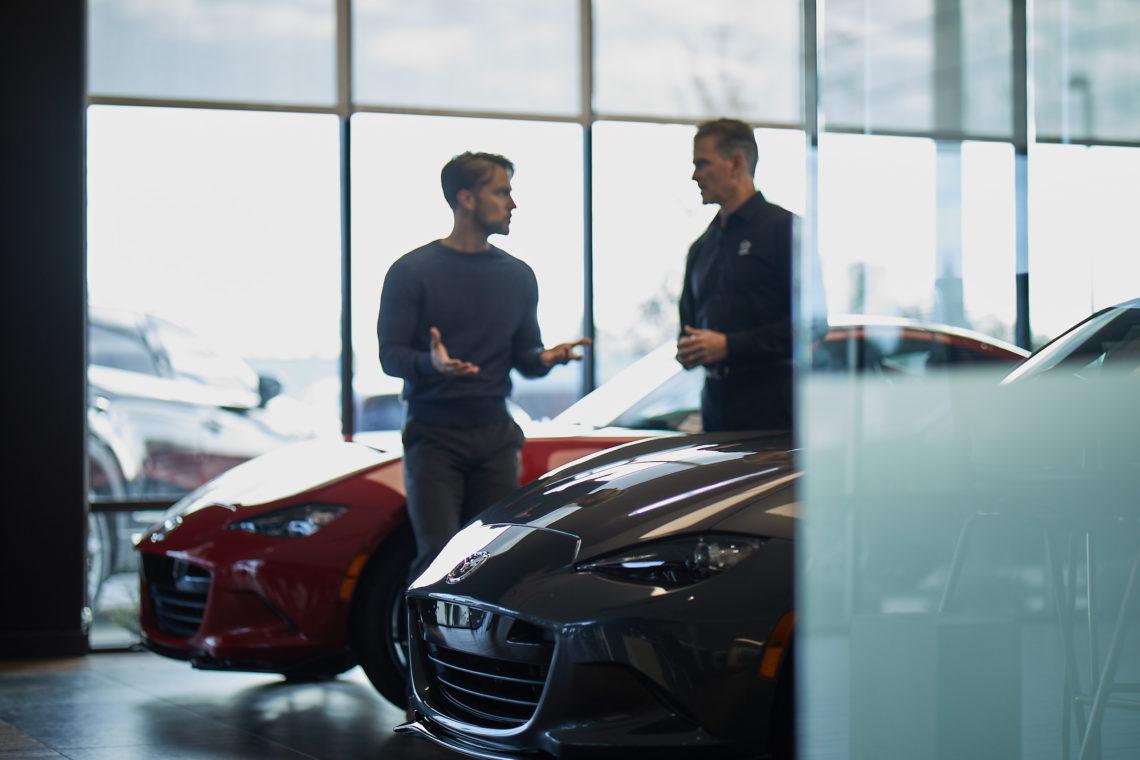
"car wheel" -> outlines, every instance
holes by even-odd
[[[406,707],[408,674],[407,617],[404,599],[408,571],[415,553],[415,544],[409,527],[396,530],[376,551],[361,579],[358,589],[352,629],[353,647],[362,668],[372,684],[388,701],[400,708]]]
[[[111,575],[115,557],[115,533],[111,514],[95,512],[88,510],[87,553],[88,605],[94,605],[102,584]],[[118,463],[110,449],[97,439],[88,438],[88,474],[89,501],[106,500],[123,500],[126,494],[125,482]]]
[[[110,575],[111,562],[110,555],[113,543],[107,514],[88,513],[87,552],[87,605],[93,608],[102,585]]]

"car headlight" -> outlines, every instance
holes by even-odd
[[[595,572],[624,581],[656,585],[668,588],[675,588],[693,584],[718,574],[735,566],[752,554],[765,542],[762,538],[727,534],[684,537],[632,547],[608,556],[579,563],[574,569],[585,572]]]
[[[233,523],[228,527],[232,530],[238,530],[265,536],[292,538],[312,535],[345,512],[348,508],[340,505],[318,504],[301,504],[272,511]]]

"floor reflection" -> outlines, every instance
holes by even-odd
[[[76,760],[133,760],[137,758],[250,760],[256,758],[338,760],[383,757],[389,760],[454,760],[458,756],[416,737],[395,734],[392,729],[404,719],[403,713],[378,695],[358,668],[325,682],[293,683],[274,675],[196,671],[188,665],[146,652],[98,653],[70,660],[0,661],[0,729],[43,747],[37,757],[64,757]]]

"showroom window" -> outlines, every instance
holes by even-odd
[[[354,45],[353,50],[354,100],[360,104],[380,105],[386,108],[577,115],[580,102],[579,54],[579,0],[470,0],[460,3],[438,0],[407,2],[403,0],[357,0],[353,4]]]
[[[1114,202],[1131,198],[1129,149],[1102,161],[1109,148],[1094,148],[1059,175],[1045,145],[1036,150],[1031,194],[1010,178],[1009,142],[962,142],[907,134],[924,131],[973,134],[990,141],[1009,134],[1013,6],[970,0],[928,0],[926,5],[884,0],[835,0],[817,7],[781,1],[756,14],[743,0],[725,0],[691,9],[613,2],[473,3],[458,17],[441,3],[350,2],[352,33],[351,98],[337,88],[337,4],[327,0],[280,0],[255,6],[194,1],[168,6],[112,0],[91,0],[89,14],[91,298],[142,307],[159,301],[172,319],[212,339],[229,330],[217,309],[190,317],[189,288],[166,295],[170,283],[210,269],[202,258],[229,256],[226,283],[260,284],[254,299],[286,300],[267,285],[289,267],[253,264],[268,245],[322,252],[301,258],[334,293],[338,264],[333,257],[339,199],[332,113],[356,107],[393,113],[355,116],[352,196],[370,192],[373,130],[365,116],[393,124],[433,118],[424,111],[514,114],[524,132],[557,131],[561,163],[546,157],[529,165],[562,178],[558,220],[549,221],[560,254],[540,263],[559,284],[543,301],[543,326],[551,339],[579,332],[582,303],[593,302],[598,380],[674,330],[669,304],[679,286],[680,250],[698,234],[707,216],[687,179],[691,122],[726,113],[789,128],[768,130],[790,148],[786,167],[757,175],[761,189],[794,210],[812,207],[776,187],[792,183],[805,146],[799,136],[803,8],[810,7],[821,28],[820,93],[833,159],[818,162],[819,201],[837,211],[819,215],[818,241],[833,310],[877,309],[944,317],[1008,337],[1013,288],[999,284],[1023,233],[1010,227],[1009,204],[1049,209],[1050,188],[1079,180],[1104,191],[1088,210],[1107,219],[1093,227],[1111,238]],[[1128,90],[1136,36],[1132,4],[1101,0],[1095,6],[1052,0],[1037,4],[1033,31],[1038,132],[1048,139],[1119,138],[1133,133],[1134,103],[1119,94]],[[373,300],[383,263],[446,226],[446,216],[410,231],[403,245],[382,246],[368,227],[384,228],[383,212],[364,203],[352,214],[355,256],[353,339],[356,371],[370,373]],[[257,132],[252,150],[213,151],[222,111],[176,111],[154,105],[216,105],[228,102],[241,109],[268,109],[240,129]],[[326,372],[292,381],[254,330],[235,353],[256,359],[257,370],[284,371],[288,393],[323,382],[312,394],[334,409],[340,392]],[[319,349],[308,349],[313,324],[334,324],[338,307],[317,303],[319,319],[301,324],[292,310],[279,333],[294,336],[283,352],[335,362],[340,350],[328,334]],[[1062,310],[1066,317],[1113,296],[1119,258],[1102,242],[1084,293]],[[244,170],[263,178],[267,186],[292,189],[277,215],[248,209],[259,190],[230,179]],[[441,77],[441,60],[414,43],[427,31],[440,35],[466,63]],[[321,112],[306,118],[327,124],[323,137],[277,137],[279,124],[304,122],[301,113],[269,115],[289,108]],[[1035,341],[1051,335],[1066,319],[1047,317],[1045,289],[1034,288]],[[320,142],[322,185],[287,171]],[[648,180],[629,193],[606,173],[632,160]],[[324,218],[319,245],[297,236],[291,224],[314,215]],[[1035,245],[1065,239],[1044,229],[1061,217],[1033,210]],[[935,282],[959,278],[961,306],[947,310]],[[507,155],[524,150],[505,120],[491,123]],[[864,146],[843,157],[843,133],[864,132],[863,146],[894,140],[889,151]],[[590,150],[590,226],[581,200],[583,144]],[[101,168],[101,154],[151,169],[151,176]],[[643,276],[620,299],[612,292],[635,259]],[[566,307],[568,286],[580,289],[590,268],[593,297]],[[867,194],[866,179],[901,170],[897,182]],[[206,193],[183,181],[209,173],[224,178]],[[133,128],[103,127],[119,103]],[[276,147],[281,151],[264,170],[249,162]],[[907,285],[880,304],[875,288],[893,293],[896,280]],[[519,182],[534,181],[533,169],[520,162]],[[522,236],[525,206],[512,245],[523,252]],[[660,250],[649,270],[640,251]],[[900,224],[875,223],[888,210]],[[121,173],[124,190],[104,182]],[[651,212],[629,207],[635,194]],[[621,120],[595,121],[593,114],[613,114]],[[585,67],[579,54],[588,48],[594,55]]]
[[[934,141],[925,139],[828,133],[820,139],[819,248],[831,312],[891,314],[969,327],[1012,342],[1014,314],[1012,223],[1013,199],[1012,151],[1001,143],[963,143],[946,150]],[[948,185],[952,193],[939,192]]]
[[[1140,148],[1039,144],[1033,148],[1030,180],[1031,264],[1033,283],[1031,298],[1034,331],[1039,343],[1096,310],[1140,295],[1140,260],[1135,251],[1135,206],[1140,189]]]
[[[547,346],[581,337],[583,326],[583,247],[582,128],[576,124],[527,121],[361,113],[353,117],[353,344],[355,381],[360,398],[398,393],[402,384],[382,374],[379,363],[376,326],[380,294],[387,268],[402,254],[449,234],[453,217],[441,191],[440,170],[452,157],[468,150],[503,154],[515,164],[511,194],[516,204],[508,236],[492,236],[490,242],[526,262],[535,271],[539,289],[538,320]],[[555,415],[579,396],[581,387],[581,364],[575,363],[556,368],[539,381],[513,376],[513,399],[533,418]]]
[[[823,46],[820,59],[820,104],[829,129],[911,133],[943,132],[1010,139],[1012,134],[1011,17],[1009,4],[970,0],[831,0],[819,4],[823,12]]]
[[[134,0],[88,0],[88,88],[91,93],[106,97],[160,98],[169,100],[333,106],[336,101],[335,0],[273,0],[269,2],[219,2],[212,0],[191,0],[175,3],[149,2]]]
[[[1136,98],[1137,82],[1140,77],[1140,5],[1130,0],[1036,0],[1033,4],[1035,28],[1034,64],[1037,129],[1040,136],[1052,139],[1109,143],[1119,141],[1135,143],[1140,123],[1140,101]]]
[[[751,0],[707,0],[696,6],[650,0],[595,0],[593,7],[595,88],[594,107],[601,114],[624,114],[672,120],[691,119],[702,120],[713,115],[727,114],[750,121],[794,125],[802,123],[800,0],[769,0],[760,7]]]
[[[92,107],[88,111],[88,296],[90,304],[154,315],[182,328],[221,353],[240,357],[258,373],[275,376],[286,395],[300,400],[315,382],[335,374],[339,352],[340,261],[336,119],[322,115],[185,109]],[[179,357],[181,332],[155,330],[156,349]],[[313,411],[327,418],[312,421],[324,429],[338,429],[336,406]]]

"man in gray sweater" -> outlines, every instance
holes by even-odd
[[[512,367],[527,377],[542,377],[555,365],[582,358],[575,348],[589,343],[588,338],[544,349],[537,319],[538,288],[532,268],[488,242],[490,234],[508,234],[514,203],[511,194],[512,163],[500,155],[468,152],[453,158],[441,171],[444,196],[454,213],[452,233],[404,255],[391,266],[384,280],[378,319],[379,356],[384,373],[404,379],[403,398],[408,406],[403,428],[405,489],[417,550],[411,577],[421,572],[463,524],[519,485],[523,433],[508,412]]]

